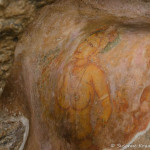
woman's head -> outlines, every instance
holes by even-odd
[[[75,52],[75,57],[78,58],[86,58],[91,56],[96,55],[100,52],[106,47],[109,42],[113,42],[116,38],[118,34],[117,35],[117,31],[113,28],[108,28],[107,30],[103,31],[101,31],[94,33],[87,38],[80,44]]]

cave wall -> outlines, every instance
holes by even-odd
[[[47,2],[33,1],[22,1],[26,4],[22,8],[21,1],[17,1],[7,4],[5,10],[3,7],[3,13],[6,11],[8,6],[13,8],[14,4],[21,3],[20,11],[24,11],[24,15],[11,15],[19,19],[23,27],[21,31],[17,25],[17,30],[11,28],[14,26],[10,23],[10,26],[2,30],[2,42],[7,45],[2,45],[4,53],[0,54],[2,61],[2,82],[4,85],[7,77],[7,83],[0,102],[1,114],[1,118],[0,122],[13,122],[9,128],[4,124],[1,129],[7,129],[0,137],[7,137],[8,135],[13,139],[10,141],[6,138],[2,138],[0,145],[1,149],[7,148],[34,150],[57,150],[62,149],[66,150],[87,149],[95,150],[100,149],[127,149],[123,146],[130,143],[142,149],[138,144],[149,145],[149,94],[150,75],[149,68],[149,41],[150,37],[149,18],[149,7],[150,3],[146,1],[123,1],[121,2],[116,0],[112,1],[69,1],[58,1],[52,4],[45,6]],[[17,140],[12,138],[14,135],[19,137]],[[11,69],[11,74],[9,77],[10,67]],[[15,57],[13,66],[12,67],[13,59]],[[2,21],[10,20],[8,18]],[[8,57],[8,60],[2,60]],[[33,20],[31,16],[35,16]],[[23,36],[20,35],[24,31]],[[102,102],[103,98],[106,101]],[[28,26],[26,25],[32,21]]]
[[[39,9],[45,5],[46,4],[48,4],[54,2],[53,0],[42,1],[26,0],[1,0],[0,3],[0,95],[1,95],[6,83],[8,76],[10,75],[11,67],[13,63],[14,57],[14,53],[16,45],[21,36],[21,35],[25,30],[27,26],[33,19],[37,11],[37,9]]]

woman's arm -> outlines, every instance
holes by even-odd
[[[111,102],[110,99],[109,90],[106,80],[104,73],[96,66],[97,67],[93,67],[92,72],[92,80],[95,91],[98,97],[101,102],[101,103],[103,110],[102,114],[100,118],[101,118],[103,123],[106,123],[108,120],[111,114],[112,110]]]

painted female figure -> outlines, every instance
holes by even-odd
[[[56,98],[57,104],[55,108],[56,114],[56,120],[59,120],[59,122],[65,129],[66,137],[69,136],[69,139],[78,145],[78,149],[93,149],[93,141],[94,137],[100,134],[101,129],[105,126],[109,119],[111,114],[112,109],[111,104],[110,98],[109,89],[105,75],[100,66],[99,58],[98,57],[98,53],[102,52],[110,43],[115,41],[118,35],[115,29],[109,28],[107,30],[101,31],[93,34],[86,39],[78,46],[73,55],[72,59],[69,63],[65,65],[63,72],[59,79],[57,88],[56,93]]]

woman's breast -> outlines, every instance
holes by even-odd
[[[93,99],[94,92],[92,86],[91,87],[90,83],[87,82],[87,83],[81,81],[78,87],[73,89],[70,89],[70,102],[72,109],[78,110],[79,111],[83,111],[81,110],[88,108],[86,107],[90,107],[91,103],[92,103]]]

